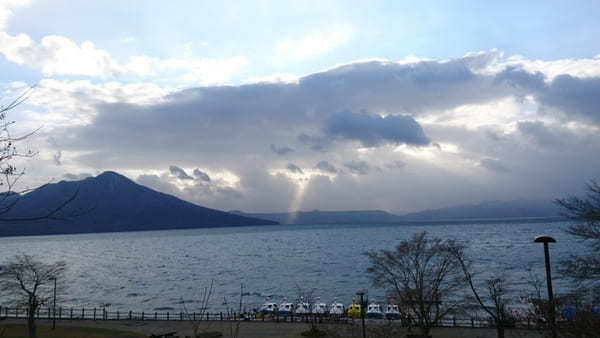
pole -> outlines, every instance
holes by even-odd
[[[361,314],[362,328],[362,332],[363,338],[366,338],[365,318],[364,304],[363,297],[363,293],[360,294],[361,302]]]
[[[56,276],[54,279],[54,284],[53,301],[53,323],[52,327],[53,331],[55,329],[56,317]]]
[[[548,293],[549,309],[548,318],[553,338],[557,338],[556,326],[555,319],[555,308],[553,298],[553,294],[551,276],[551,271],[549,253],[549,243],[554,243],[557,241],[555,239],[549,236],[537,236],[534,241],[536,243],[543,243],[544,245],[545,266],[546,270],[547,288]]]
[[[557,338],[557,334],[555,326],[555,308],[553,299],[553,295],[551,275],[551,271],[549,253],[549,249],[548,242],[544,242],[544,246],[545,264],[546,268],[547,286],[548,295],[550,310],[549,316],[550,326],[552,333],[553,338]]]

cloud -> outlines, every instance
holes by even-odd
[[[364,113],[356,113],[349,111],[342,111],[331,115],[325,122],[324,127],[324,133],[331,137],[338,137],[346,139],[360,141],[364,147],[374,147],[384,143],[405,144],[418,146],[427,145],[430,141],[425,135],[422,128],[412,117],[405,115],[390,115],[383,117],[376,115]]]
[[[366,175],[369,173],[370,169],[369,165],[367,162],[363,161],[351,161],[353,162],[345,163],[344,166],[349,169],[352,174],[362,175]]]
[[[553,79],[551,83],[541,91],[538,95],[540,102],[545,106],[555,108],[563,112],[570,117],[580,117],[600,125],[600,77],[590,78],[579,78],[568,75],[559,75]]]
[[[186,180],[193,180],[194,178],[188,175],[185,171],[185,170],[179,167],[172,165],[170,165],[169,168],[170,173],[179,179]]]
[[[195,169],[193,172],[194,176],[201,181],[210,182],[211,180],[208,174],[198,169]]]
[[[294,149],[287,147],[283,146],[279,147],[272,144],[270,146],[271,151],[277,154],[278,155],[285,155],[289,153],[294,152]]]
[[[53,136],[45,163],[54,163],[51,155],[61,150],[63,166],[52,170],[100,171],[105,168],[129,173],[155,175],[157,168],[166,168],[154,181],[146,177],[147,182],[195,203],[227,210],[284,211],[290,208],[379,208],[398,211],[474,202],[495,196],[500,199],[528,196],[551,199],[561,192],[568,192],[584,177],[592,178],[600,160],[596,155],[600,151],[599,126],[592,124],[594,100],[588,97],[595,84],[592,78],[550,76],[513,64],[508,67],[496,53],[483,53],[447,60],[368,61],[346,64],[288,81],[277,81],[220,86],[205,86],[181,90],[139,85],[130,88],[118,83],[102,84],[89,81],[46,80],[31,101],[33,108],[28,112],[51,125],[39,137]],[[186,175],[173,175],[167,168],[174,162]],[[197,168],[208,175],[211,181],[204,181],[188,168]],[[552,91],[565,86],[571,91],[551,99]],[[409,197],[401,187],[415,187]],[[586,104],[574,102],[578,94]],[[573,169],[582,174],[573,177]],[[192,175],[195,179],[178,179]]]
[[[92,174],[88,173],[73,174],[71,173],[65,173],[63,176],[64,179],[70,181],[77,181],[82,180],[89,177],[92,177]]]
[[[497,172],[504,173],[509,171],[501,162],[495,159],[488,158],[484,158],[479,161],[480,166],[493,171]]]
[[[84,41],[80,45],[64,36],[54,35],[44,36],[38,44],[27,35],[22,33],[14,36],[0,30],[0,51],[8,61],[40,70],[45,76],[62,75],[95,77],[106,78],[121,78],[125,77],[154,78],[163,81],[166,77],[180,84],[215,84],[227,82],[234,73],[247,64],[247,59],[243,56],[237,56],[221,59],[165,58],[164,59],[142,55],[129,56],[129,63],[119,63],[106,50],[97,48],[92,41]]]
[[[542,108],[551,111],[558,111],[569,119],[583,119],[600,124],[600,94],[600,77],[585,77],[581,78],[566,74],[557,75],[549,82],[544,74],[538,71],[532,73],[518,67],[511,66],[497,74],[495,79],[496,83],[500,83],[505,84],[523,89],[523,95],[527,94],[535,96]]]
[[[293,173],[304,174],[303,170],[295,164],[289,163],[287,166],[288,171],[292,172]]]
[[[62,164],[61,161],[62,153],[59,149],[53,156],[54,160],[56,164],[56,165],[60,166]]]
[[[333,165],[326,161],[321,161],[317,163],[315,167],[320,170],[325,172],[332,173],[337,173],[337,170]]]

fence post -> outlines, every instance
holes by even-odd
[[[49,307],[48,309],[48,320],[52,319],[51,318],[51,312]]]
[[[59,307],[59,319],[63,318],[62,317],[62,307]]]
[[[82,314],[81,319],[85,319],[85,308],[82,308]]]
[[[167,320],[169,320],[169,312],[167,312]]]
[[[209,312],[206,312],[206,319],[208,322],[209,318]]]
[[[220,321],[223,321],[223,314],[224,313],[220,312]]]
[[[144,321],[144,312],[142,312],[142,316],[141,320]]]
[[[129,311],[129,320],[132,320],[132,311]]]
[[[456,317],[453,317],[453,326],[456,327]]]
[[[154,320],[156,321],[157,319],[157,312],[155,312]]]
[[[93,311],[93,319],[95,322],[96,318],[96,309],[94,306]]]
[[[117,320],[119,320],[119,312],[117,309]]]
[[[73,317],[73,308],[70,308],[70,319],[74,318]]]
[[[180,321],[183,320],[183,312],[180,312],[180,316],[178,317],[180,317]]]
[[[471,326],[473,329],[474,325],[474,320],[471,316]]]

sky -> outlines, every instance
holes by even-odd
[[[138,183],[206,207],[251,212],[274,212],[304,210],[383,210],[401,213],[497,200],[548,200],[580,193],[589,179],[600,179],[600,26],[598,1],[419,1],[237,1],[233,3],[208,1],[92,1],[0,0],[0,102],[5,105],[31,85],[35,85],[26,102],[7,115],[12,137],[37,132],[16,144],[20,151],[33,150],[37,156],[12,160],[25,174],[18,184],[24,189],[50,182],[81,179],[112,169]]]

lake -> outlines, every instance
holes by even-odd
[[[290,301],[296,298],[300,290],[314,289],[314,296],[320,296],[324,302],[331,303],[334,297],[347,304],[358,289],[367,289],[371,299],[384,300],[384,290],[373,288],[365,272],[369,262],[362,253],[368,250],[391,249],[398,241],[409,238],[416,232],[427,231],[431,236],[459,240],[469,246],[468,252],[475,261],[475,268],[483,275],[502,270],[511,283],[515,298],[529,287],[529,281],[535,278],[545,281],[543,246],[532,242],[535,236],[543,234],[553,236],[558,242],[549,246],[554,273],[559,259],[584,250],[581,242],[563,232],[569,224],[565,222],[536,223],[518,222],[492,224],[407,225],[333,225],[236,227],[182,230],[0,238],[0,253],[5,260],[18,253],[28,253],[48,262],[63,260],[68,264],[67,280],[68,287],[60,302],[60,306],[87,307],[109,306],[111,310],[156,311],[183,311],[182,300],[190,312],[198,306],[202,289],[214,281],[211,311],[224,311],[223,300],[227,299],[230,304],[238,304],[241,282],[249,294],[243,298],[249,309],[257,307],[269,296],[278,303],[286,296]],[[555,278],[554,293],[566,292],[567,282]]]

